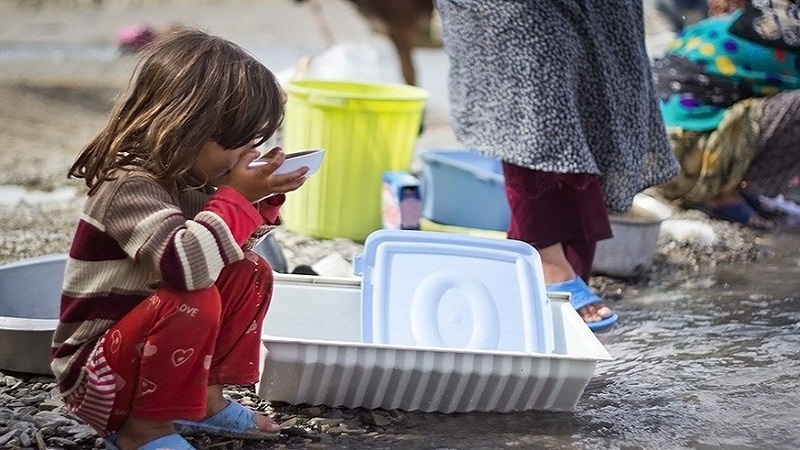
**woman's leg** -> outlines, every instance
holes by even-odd
[[[599,181],[596,176],[585,174],[560,174],[535,171],[505,163],[503,165],[506,184],[506,192],[511,212],[511,222],[508,232],[508,238],[528,242],[536,248],[541,257],[545,281],[549,285],[573,280],[578,276],[589,278],[594,252],[594,245],[597,241],[611,237],[610,221],[607,214]],[[577,309],[586,322],[593,322],[612,316],[613,312],[598,299],[598,303]]]
[[[536,247],[542,261],[545,283],[550,284],[567,281],[574,279],[577,275],[574,269],[566,257],[562,244],[561,242],[544,247]]]
[[[505,189],[511,212],[511,218],[508,234],[509,238],[527,242],[540,250],[559,243],[559,261],[552,260],[557,265],[564,260],[575,263],[570,274],[574,278],[575,272],[587,279],[591,271],[596,242],[613,236],[598,177],[587,174],[565,174],[536,171],[504,163]],[[559,282],[565,274],[554,271],[552,280],[549,276],[547,282]]]
[[[577,274],[588,284],[597,247],[597,243],[592,241],[575,242],[563,243],[565,256]],[[610,308],[604,305],[598,308],[597,305],[590,305],[579,311],[585,321],[589,322],[602,320],[600,319],[611,316],[613,312]]]
[[[580,275],[576,273],[568,259],[561,242],[544,248],[538,249],[542,262],[546,284],[551,284],[563,282],[571,280]],[[584,321],[588,323],[600,321],[604,318],[612,316],[613,312],[609,307],[601,303],[594,303],[577,310]]]
[[[588,283],[590,278],[597,245],[595,241],[573,241],[571,242],[563,242],[562,244],[566,258],[578,276]]]

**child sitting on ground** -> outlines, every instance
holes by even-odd
[[[178,433],[202,432],[237,438],[273,437],[280,430],[273,421],[223,397],[224,384],[251,384],[258,381],[261,327],[270,302],[273,284],[272,271],[265,259],[250,250],[257,240],[280,223],[279,210],[286,193],[302,186],[308,167],[283,175],[272,174],[286,156],[278,147],[263,155],[270,163],[253,169],[247,166],[260,155],[256,149],[280,127],[284,111],[284,95],[273,74],[238,45],[196,30],[184,30],[160,37],[147,51],[128,90],[117,102],[106,125],[79,155],[68,175],[84,179],[90,191],[73,240],[65,273],[59,324],[54,335],[51,365],[67,408],[105,436],[108,449],[194,448]]]

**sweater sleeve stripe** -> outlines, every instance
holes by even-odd
[[[169,285],[189,290],[207,288],[213,284],[227,261],[234,261],[243,258],[243,251],[236,245],[224,245],[225,242],[232,242],[229,232],[219,217],[215,215],[200,213],[196,219],[204,220],[187,221],[184,228],[177,231],[164,250],[159,263],[164,279]],[[224,239],[219,236],[229,234]]]
[[[150,263],[157,265],[166,283],[176,288],[191,290],[206,288],[213,284],[226,262],[240,260],[244,254],[236,243],[228,226],[219,215],[206,211],[201,212],[192,220],[187,220],[178,209],[163,209],[153,213],[136,225],[130,238],[124,245],[126,252],[135,255],[138,260],[141,254],[158,258]]]
[[[163,223],[170,222],[170,219],[177,219],[182,222],[184,220],[181,212],[177,209],[162,209],[155,212],[146,217],[133,227],[133,232],[129,238],[124,244],[125,251],[130,255],[137,255],[140,249],[145,246],[148,241],[157,243],[160,239],[157,233]]]
[[[202,224],[195,222],[186,222],[186,229],[178,232],[175,240],[176,244],[176,250],[179,256],[178,261],[182,265],[187,289],[192,290],[208,287],[215,281],[224,264],[218,249],[215,236]]]
[[[237,243],[230,228],[223,218],[214,212],[210,211],[202,211],[194,218],[199,222],[207,226],[209,231],[215,238],[218,252],[221,252],[221,257],[226,263],[241,260],[244,255],[241,247]]]

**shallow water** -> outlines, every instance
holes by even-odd
[[[644,292],[638,298],[626,298],[614,303],[622,319],[611,331],[597,335],[616,360],[599,364],[574,413],[521,412],[513,413],[425,414],[413,417],[414,425],[399,435],[355,439],[351,442],[337,439],[337,444],[365,448],[530,448],[775,449],[795,449],[800,447],[800,270],[799,237],[790,235],[780,245],[793,253],[752,266],[718,269],[699,284],[708,287],[662,292]]]

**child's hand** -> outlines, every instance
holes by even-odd
[[[225,184],[235,189],[251,202],[255,202],[270,195],[291,192],[303,185],[306,179],[305,175],[309,169],[304,167],[289,173],[277,175],[273,172],[285,161],[285,154],[280,147],[275,147],[260,158],[257,152],[251,152],[245,153],[231,171],[227,178]],[[267,160],[267,164],[252,168],[247,166],[257,158],[260,160]]]

